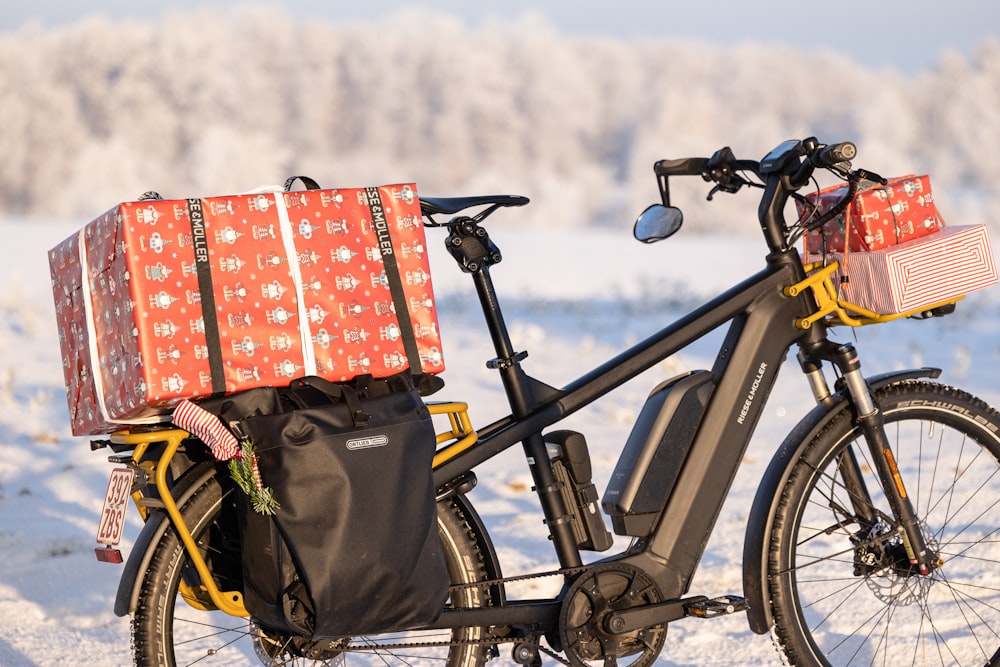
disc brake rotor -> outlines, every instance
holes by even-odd
[[[275,667],[299,663],[295,661],[309,660],[309,664],[325,667],[340,667],[345,664],[345,657],[343,653],[331,648],[327,641],[321,650],[320,643],[296,637],[288,637],[267,631],[255,622],[251,621],[250,632],[253,642],[254,651],[261,664],[267,667]]]

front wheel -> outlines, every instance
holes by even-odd
[[[414,665],[437,664],[452,667],[481,667],[489,654],[486,629],[475,627],[355,638],[343,644],[344,651],[326,649],[315,658],[302,657],[315,647],[296,638],[266,632],[250,619],[232,617],[222,612],[204,610],[211,603],[197,595],[199,580],[185,549],[172,529],[168,530],[156,547],[142,582],[138,603],[132,618],[133,650],[135,664],[141,667],[173,667],[227,665],[296,665],[397,664]],[[238,590],[241,569],[238,536],[231,510],[232,502],[215,477],[210,479],[192,495],[181,511],[221,590]],[[451,584],[471,584],[487,578],[480,538],[463,512],[462,504],[453,499],[438,502],[438,527]],[[472,587],[454,589],[450,601],[453,606],[474,607],[492,604],[488,590]]]
[[[846,409],[809,442],[782,490],[769,540],[768,581],[777,638],[792,665],[1000,665],[1000,415],[982,401],[954,388],[923,381],[902,383],[884,388],[876,397],[885,417],[885,430],[903,482],[929,547],[939,555],[938,567],[923,575],[912,566],[875,471],[867,445]]]

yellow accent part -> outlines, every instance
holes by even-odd
[[[150,461],[140,462],[149,446],[151,442],[140,442],[134,446],[132,453],[132,458],[134,463],[145,470],[147,475],[152,478],[155,474],[155,465]],[[131,496],[143,522],[147,520],[150,512],[149,507],[142,495],[141,490],[137,490]]]
[[[814,322],[827,317],[829,324],[843,324],[854,327],[872,324],[879,324],[929,311],[942,306],[953,304],[965,297],[961,296],[928,305],[902,313],[880,314],[843,300],[839,298],[831,276],[839,266],[837,261],[832,261],[825,265],[821,262],[806,264],[805,268],[809,275],[798,283],[784,288],[783,292],[786,296],[793,297],[797,296],[807,289],[811,289],[817,305],[817,310],[809,316],[796,320],[795,326],[801,329],[809,329]]]
[[[431,415],[448,415],[450,430],[437,434],[437,444],[441,444],[451,441],[447,446],[437,451],[432,462],[432,467],[436,468],[474,445],[478,440],[478,435],[472,426],[468,413],[468,404],[459,402],[451,402],[447,403],[428,403],[427,407]]]
[[[192,607],[205,611],[217,609],[233,616],[245,617],[250,615],[244,605],[241,591],[220,592],[177,506],[167,482],[167,476],[170,462],[183,440],[190,434],[180,429],[171,429],[137,433],[124,431],[113,434],[111,438],[114,443],[134,445],[132,460],[138,465],[143,454],[152,443],[164,442],[166,446],[160,457],[153,466],[155,484],[165,510],[201,579],[201,590],[194,589],[180,581],[181,597]],[[148,508],[142,506],[136,492],[132,497],[145,521],[148,515]]]
[[[904,499],[907,498],[907,492],[902,479],[892,452],[888,449],[884,449],[883,454],[892,475],[900,497]]]

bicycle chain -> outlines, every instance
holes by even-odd
[[[531,644],[540,651],[565,665],[571,665],[570,662],[555,652],[541,645],[536,634],[526,637],[511,636],[507,637],[495,636],[477,639],[464,639],[445,641],[406,642],[387,644],[348,645],[338,649],[344,652],[363,652],[451,646],[486,645],[520,642]],[[587,571],[590,566],[580,566],[539,573],[519,575],[459,584],[449,585],[449,591],[455,591],[471,589],[483,589],[498,585],[540,578],[559,576],[571,576]]]
[[[568,666],[573,665],[568,660],[552,650],[542,646],[537,637],[493,637],[478,639],[473,639],[432,642],[417,642],[386,644],[349,645],[335,649],[341,652],[374,652],[394,650],[477,645],[492,645],[518,642],[532,645],[541,652],[546,654],[561,663]]]
[[[557,570],[539,573],[534,573],[481,581],[451,585],[448,590],[461,590],[475,588],[481,589],[496,585],[528,580],[538,578],[542,578],[558,576],[567,576],[582,573],[593,568],[590,566],[580,566],[571,568],[562,568]]]

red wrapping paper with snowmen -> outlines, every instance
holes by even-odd
[[[109,433],[131,424],[167,421],[173,405],[180,401],[263,386],[285,386],[291,379],[311,374],[341,382],[366,373],[382,378],[410,367],[401,324],[408,319],[413,332],[411,351],[425,373],[439,373],[444,367],[419,203],[412,183],[380,187],[259,193],[184,200],[148,200],[119,204],[50,251],[49,258],[73,434]],[[391,289],[390,272],[398,273],[396,300]]]
[[[853,200],[844,212],[820,228],[807,233],[805,239],[806,252],[810,254],[843,253],[846,245],[847,251],[874,251],[928,235],[938,231],[944,226],[936,207],[929,177],[910,175],[889,180],[885,185],[867,181],[859,187]],[[838,185],[805,195],[809,203],[795,202],[800,217],[814,214],[811,205],[815,206],[815,215],[826,212],[841,200],[848,191],[848,185]]]

